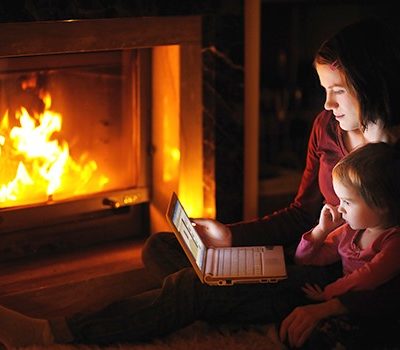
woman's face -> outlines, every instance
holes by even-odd
[[[341,128],[346,131],[360,130],[360,106],[357,98],[350,88],[348,87],[344,76],[339,69],[325,64],[316,64],[316,68],[319,78],[321,86],[325,89],[326,97],[324,108],[332,111]]]

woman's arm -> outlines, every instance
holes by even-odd
[[[317,304],[312,304],[295,308],[283,321],[281,324],[279,333],[281,341],[283,342],[287,341],[291,347],[298,347],[302,346],[320,321],[331,316],[336,316],[348,313],[347,308],[337,299],[330,299],[332,300]]]
[[[361,320],[370,326],[379,325],[386,321],[399,319],[400,303],[400,274],[390,281],[374,290],[350,292],[325,302],[298,307],[291,312],[283,321],[280,328],[280,337],[282,341],[287,340],[291,346],[298,347],[304,344],[319,322],[328,317],[348,314],[353,318]]]
[[[381,286],[373,290],[363,291],[352,291],[337,297],[337,298],[348,311],[353,316],[368,322],[381,322],[382,319],[394,318],[399,320],[400,304],[400,274],[393,279]]]
[[[294,200],[289,206],[260,219],[228,225],[232,233],[232,244],[236,246],[243,245],[252,245],[275,244],[292,245],[298,243],[302,234],[310,229],[316,224],[324,201],[336,205],[338,201],[332,186],[331,171],[333,167],[344,155],[338,141],[337,126],[330,112],[324,111],[315,120],[308,144],[306,164],[298,191]]]

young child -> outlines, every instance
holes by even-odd
[[[342,260],[343,276],[332,283],[328,284],[323,290],[317,285],[306,284],[304,290],[309,298],[320,301],[327,300],[346,293],[351,290],[364,290],[373,289],[385,283],[397,275],[400,270],[400,208],[399,204],[400,194],[400,152],[398,147],[383,143],[370,143],[352,152],[338,163],[334,168],[332,173],[333,185],[335,192],[340,200],[340,204],[336,206],[325,204],[321,211],[319,223],[310,231],[304,234],[297,248],[295,257],[296,263],[306,265],[327,265]]]

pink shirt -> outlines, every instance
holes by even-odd
[[[327,300],[346,293],[351,290],[367,290],[374,289],[388,281],[397,275],[400,271],[400,227],[396,226],[388,229],[372,242],[370,246],[365,249],[360,249],[356,243],[358,236],[363,230],[353,230],[348,224],[344,224],[329,234],[325,241],[321,243],[315,243],[310,240],[310,235],[311,231],[304,234],[297,248],[295,257],[296,263],[306,265],[317,265],[321,266],[330,264],[340,260],[342,261],[344,276],[325,287],[324,294]]]

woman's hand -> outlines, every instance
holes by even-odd
[[[231,232],[229,228],[223,224],[215,220],[211,219],[193,219],[191,220],[195,225],[196,230],[202,238],[204,242],[207,246],[222,247],[230,247],[232,244],[232,236]]]
[[[341,303],[338,299],[332,299],[322,303],[297,307],[284,319],[281,325],[279,335],[282,342],[288,341],[289,345],[292,347],[301,347],[308,338],[319,322],[327,317],[339,315],[347,313],[347,309]]]
[[[284,320],[281,325],[279,334],[282,342],[288,341],[289,345],[292,347],[301,347],[307,339],[318,323],[323,317],[321,311],[321,304],[317,304],[313,305],[308,305],[295,308]]]

